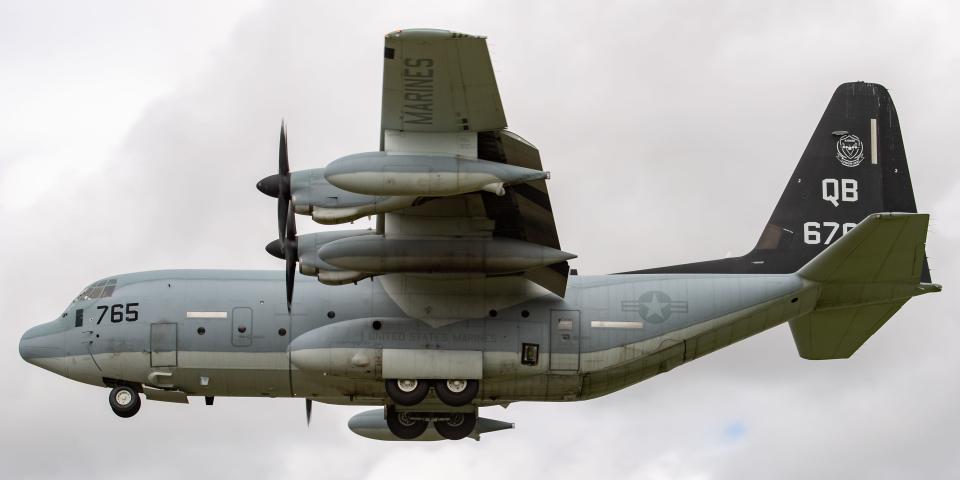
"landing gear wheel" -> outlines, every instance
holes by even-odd
[[[434,388],[437,396],[444,404],[456,407],[465,405],[471,402],[476,396],[479,389],[479,385],[477,380],[441,380],[436,382]]]
[[[429,391],[429,383],[423,380],[409,379],[391,379],[386,381],[386,392],[392,401],[397,404],[403,406],[412,406],[417,404],[425,399]]]
[[[477,422],[477,418],[476,414],[470,413],[458,413],[452,413],[450,420],[444,421],[439,420],[434,422],[434,426],[438,433],[443,437],[450,440],[458,440],[467,437],[474,429]]]
[[[398,412],[392,407],[388,407],[387,412],[387,424],[389,429],[392,434],[401,439],[410,440],[418,437],[424,433],[428,425],[428,421],[409,418],[410,412]]]
[[[115,414],[122,418],[128,418],[134,416],[139,410],[141,405],[141,401],[137,392],[134,388],[127,386],[117,386],[110,391],[109,398],[109,404]]]

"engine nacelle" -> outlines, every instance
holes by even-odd
[[[479,273],[494,274],[521,272],[573,259],[575,255],[545,246],[513,239],[495,238],[463,238],[449,239],[427,238],[387,238],[376,234],[342,239],[324,244],[316,254],[320,260],[340,269],[377,274],[392,273]]]
[[[372,152],[351,155],[337,159],[324,169],[324,176],[329,183],[342,189],[359,194],[382,196],[449,196],[479,191],[487,191],[501,196],[505,193],[504,186],[524,183],[549,178],[549,173],[502,163],[476,159],[465,159],[457,156],[382,152]]]
[[[323,168],[291,172],[291,187],[292,201],[297,213],[311,216],[315,222],[329,225],[346,223],[367,216],[390,212],[411,206],[418,197],[410,196],[371,196],[347,191],[330,184],[325,178]]]
[[[318,257],[318,251],[325,244],[346,238],[357,237],[376,234],[373,230],[345,230],[341,231],[320,232],[301,235],[297,237],[297,248],[299,256],[300,272],[305,275],[317,277],[320,282],[330,285],[339,285],[356,282],[370,276],[370,273],[345,270],[329,264]]]

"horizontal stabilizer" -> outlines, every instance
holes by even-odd
[[[913,296],[939,290],[939,285],[920,283],[925,256],[925,241],[929,216],[925,214],[905,213],[879,213],[871,215],[801,268],[798,274],[804,278],[820,283],[822,290],[815,310],[789,322],[800,357],[807,359],[833,359],[848,358]]]
[[[925,255],[925,242],[929,215],[912,213],[879,213],[870,215],[857,226],[830,246],[801,268],[798,274],[806,279],[822,283],[856,282],[861,283],[918,283]]]

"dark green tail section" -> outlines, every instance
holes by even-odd
[[[855,82],[840,85],[836,90],[754,249],[742,257],[724,259],[628,272],[623,273],[793,273],[872,213],[887,212],[916,213],[917,209],[896,111],[887,89],[878,84]],[[930,282],[929,268],[924,260],[921,282]]]

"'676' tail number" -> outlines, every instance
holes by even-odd
[[[809,244],[822,244],[826,245],[831,243],[854,228],[858,224],[854,223],[843,223],[824,221],[826,222],[805,222],[803,228],[803,235],[804,243]]]
[[[139,316],[139,310],[138,312],[139,303],[128,303],[126,304],[114,304],[110,306],[104,305],[98,305],[96,308],[100,311],[100,315],[97,321],[98,326],[106,317],[109,311],[109,320],[114,323],[119,323],[125,320],[131,322],[138,320]]]

